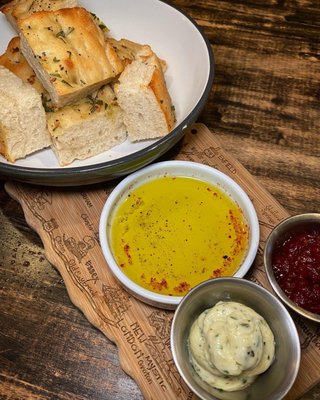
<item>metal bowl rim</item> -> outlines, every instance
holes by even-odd
[[[273,251],[268,247],[272,246],[275,235],[280,231],[288,231],[291,226],[297,226],[301,222],[313,223],[315,222],[320,224],[320,213],[302,213],[304,214],[299,214],[288,217],[275,226],[269,235],[265,244],[263,255],[263,262],[267,277],[273,289],[278,297],[289,307],[297,313],[302,316],[312,321],[320,323],[320,315],[311,312],[300,307],[287,296],[279,285],[274,275],[272,267],[268,261],[268,252]]]
[[[171,351],[176,368],[186,384],[200,399],[207,400],[207,397],[203,397],[201,393],[198,390],[198,385],[188,381],[178,360],[178,355],[176,347],[175,333],[178,320],[181,312],[187,303],[190,302],[195,293],[201,291],[204,286],[213,285],[217,285],[224,282],[235,282],[238,284],[245,286],[249,286],[263,295],[271,298],[274,303],[286,317],[286,321],[290,324],[290,331],[292,335],[292,343],[296,344],[295,348],[297,357],[296,359],[295,366],[292,370],[292,375],[289,386],[282,393],[282,398],[289,392],[297,377],[299,371],[301,359],[301,352],[300,341],[296,325],[288,311],[281,301],[272,293],[265,288],[252,281],[243,278],[233,277],[223,277],[221,278],[217,278],[213,280],[203,282],[193,288],[182,300],[175,311],[172,322],[170,335]],[[215,400],[220,400],[219,398],[213,397],[211,395],[210,399]]]

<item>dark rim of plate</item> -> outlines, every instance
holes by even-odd
[[[60,177],[65,179],[72,176],[82,174],[86,176],[91,173],[103,171],[107,168],[112,170],[124,167],[128,164],[138,161],[145,155],[154,151],[158,148],[165,148],[164,152],[170,148],[170,142],[176,143],[182,136],[181,132],[185,130],[190,124],[194,122],[200,113],[204,106],[210,93],[212,87],[214,75],[214,57],[210,43],[200,27],[195,20],[177,7],[164,0],[158,0],[168,6],[175,9],[185,16],[195,27],[199,32],[202,37],[207,48],[209,63],[209,74],[207,83],[202,95],[198,102],[190,114],[166,136],[156,141],[152,144],[138,151],[116,159],[96,164],[85,166],[62,168],[38,168],[19,166],[2,163],[0,160],[0,174],[21,180],[23,178],[45,178],[47,181],[51,176],[57,183]],[[116,173],[113,177],[117,177]]]

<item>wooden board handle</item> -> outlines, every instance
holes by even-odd
[[[8,193],[22,204],[27,222],[39,235],[44,245],[46,257],[59,271],[64,281],[72,302],[82,311],[88,320],[118,346],[121,366],[139,385],[143,394],[146,399],[191,399],[195,398],[182,380],[174,365],[170,349],[170,329],[173,312],[160,310],[139,302],[122,289],[110,273],[103,257],[99,242],[98,228],[101,210],[113,186],[110,182],[80,190],[51,188],[10,182],[5,185]],[[271,291],[264,269],[262,257],[265,242],[271,230],[275,225],[288,216],[286,211],[257,181],[238,161],[224,151],[216,137],[204,125],[194,124],[188,131],[183,139],[167,156],[176,159],[198,162],[212,166],[227,174],[239,184],[247,193],[255,206],[259,220],[261,238],[257,257],[247,277]],[[301,338],[302,354],[301,366],[297,380],[286,399],[295,400],[320,381],[318,370],[320,362],[320,330],[318,325],[293,315]]]

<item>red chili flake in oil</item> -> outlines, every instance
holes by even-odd
[[[125,244],[123,248],[124,249],[124,253],[125,253],[128,259],[129,264],[132,264],[132,257],[130,253],[130,248],[129,244]]]
[[[289,298],[298,305],[306,310],[315,313],[320,314],[320,227],[316,226],[310,226],[293,233],[283,242],[276,245],[273,256],[272,265],[275,277],[279,285]]]
[[[174,291],[178,293],[184,293],[189,291],[191,286],[189,283],[185,282],[180,282],[178,286],[174,287]]]
[[[151,277],[150,282],[150,286],[155,290],[161,291],[164,287],[166,289],[168,288],[168,284],[166,280],[167,279],[162,278],[161,281],[157,281],[157,279],[153,277]]]
[[[223,270],[224,269],[221,268],[213,270],[212,275],[213,278],[217,278],[222,276],[223,272]]]

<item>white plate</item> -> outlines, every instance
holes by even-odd
[[[79,5],[96,14],[110,29],[110,35],[117,39],[125,38],[143,44],[150,44],[158,56],[166,60],[168,67],[165,77],[172,100],[175,107],[177,122],[175,128],[164,138],[158,140],[133,143],[128,140],[122,144],[101,154],[85,160],[77,161],[66,167],[60,167],[52,149],[42,150],[12,164],[6,161],[4,157],[0,156],[0,173],[11,178],[29,182],[57,185],[72,185],[98,182],[126,174],[135,170],[157,158],[170,148],[181,138],[186,127],[195,120],[203,107],[211,89],[213,77],[213,58],[210,45],[195,22],[175,8],[159,0],[90,0],[79,0]],[[1,13],[0,20],[2,34],[0,38],[0,53],[4,52],[10,39],[17,34]]]

